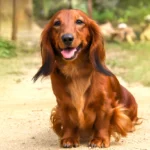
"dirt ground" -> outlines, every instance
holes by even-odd
[[[49,118],[51,110],[56,104],[54,95],[53,95],[51,87],[49,78],[41,80],[39,80],[35,83],[32,82],[32,77],[35,73],[40,64],[39,63],[36,67],[34,66],[28,68],[28,66],[24,69],[24,73],[19,76],[11,75],[6,76],[1,79],[0,90],[0,150],[62,150],[59,145],[58,137],[54,133],[50,127]],[[129,85],[121,80],[122,84],[124,84],[133,94],[136,98],[139,106],[139,117],[144,118],[142,124],[136,127],[136,131],[128,134],[127,138],[122,138],[117,144],[112,138],[110,148],[106,148],[109,150],[150,150],[150,88],[144,87],[140,85]],[[89,149],[86,144],[81,143],[80,148],[71,148],[78,150],[87,150]],[[36,59],[34,60],[30,59],[30,64],[33,61],[40,62],[40,59]]]

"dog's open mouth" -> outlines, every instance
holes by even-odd
[[[69,47],[66,48],[61,51],[61,53],[64,59],[69,60],[74,59],[77,55],[77,54],[81,48],[81,43],[77,48]]]

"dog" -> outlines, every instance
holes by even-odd
[[[120,84],[116,77],[107,67],[105,63],[105,52],[103,39],[97,23],[86,15],[84,12],[76,9],[59,10],[51,19],[44,29],[41,36],[41,45],[42,65],[33,78],[34,82],[41,76],[45,77],[50,75],[53,92],[56,95],[57,105],[52,111],[50,119],[52,123],[52,127],[55,132],[60,138],[60,145],[65,148],[76,147],[80,146],[80,137],[88,136],[89,140],[88,147],[110,147],[110,139],[111,135],[117,139],[121,136],[126,136],[129,131],[133,130],[135,122],[138,120],[137,113],[137,104],[132,94]]]
[[[137,38],[135,33],[132,27],[131,27],[124,23],[120,23],[119,25],[118,23],[118,26],[114,33],[113,35],[112,33],[112,40],[115,40],[116,38],[120,41],[126,41],[130,44],[132,45],[136,43],[135,42],[136,38]]]

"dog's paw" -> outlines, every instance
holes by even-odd
[[[106,139],[102,138],[104,139],[100,138],[94,138],[89,142],[88,146],[92,148],[97,147],[104,148],[102,147],[106,148],[110,146],[110,142],[109,138],[104,138]]]
[[[61,146],[64,148],[79,147],[79,140],[76,138],[64,138],[66,139],[62,139],[61,142]]]

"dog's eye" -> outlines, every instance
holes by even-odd
[[[85,23],[81,20],[79,19],[77,19],[76,22],[76,24],[80,25]]]
[[[61,24],[61,22],[59,21],[55,21],[54,24],[54,26],[60,26]]]

